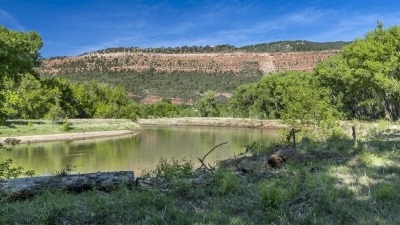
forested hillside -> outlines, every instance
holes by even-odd
[[[225,53],[241,51],[244,52],[271,52],[312,51],[335,50],[339,50],[350,42],[337,41],[335,42],[313,42],[302,40],[298,40],[294,41],[279,41],[267,43],[263,43],[252,45],[247,45],[240,47],[236,47],[228,44],[212,46],[207,45],[205,46],[185,46],[171,47],[149,48],[144,48],[134,47],[126,48],[122,47],[116,48],[109,48],[96,51],[94,52],[99,53],[107,53],[130,52],[155,53],[175,54],[188,53]],[[81,55],[91,54],[89,53],[85,53]]]

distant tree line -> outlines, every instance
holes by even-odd
[[[93,53],[119,53],[130,52],[153,53],[175,54],[190,53],[225,53],[241,51],[244,52],[277,52],[300,51],[311,51],[334,50],[339,50],[350,42],[337,41],[335,42],[314,42],[302,40],[298,40],[294,41],[281,41],[251,45],[248,45],[240,47],[236,47],[232,45],[226,44],[212,46],[208,45],[202,46],[188,46],[168,47],[150,48],[128,47],[109,48],[96,51]],[[85,53],[81,55],[89,54],[90,53]]]
[[[16,82],[9,80],[5,82],[5,88],[0,92],[4,97],[4,104],[1,110],[7,119],[15,118],[32,119],[49,118],[47,119],[58,120],[68,118],[128,118],[135,119],[140,113],[137,104],[128,98],[123,87],[115,87],[94,81],[90,81],[79,83],[71,83],[63,79],[58,78],[52,79],[38,79],[30,75],[25,75],[20,82]]]

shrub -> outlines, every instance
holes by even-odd
[[[193,170],[193,164],[191,161],[187,161],[183,158],[181,163],[177,160],[173,159],[169,162],[167,159],[161,158],[155,170],[152,172],[155,176],[163,178],[167,180],[171,180],[175,178],[187,178],[192,176]]]
[[[62,131],[68,131],[72,129],[71,124],[72,126],[72,123],[67,121],[66,120],[63,124],[62,129]]]
[[[0,180],[4,179],[15,178],[19,177],[20,176],[32,176],[34,175],[34,171],[30,170],[26,171],[24,171],[23,167],[13,167],[13,160],[11,159],[6,159],[2,162],[0,162]],[[7,144],[9,144],[13,147],[18,144],[20,140],[12,138],[8,138],[3,141]],[[0,143],[0,150],[13,150],[10,148],[8,148],[4,146],[4,145]]]
[[[55,123],[61,120],[66,117],[66,114],[59,104],[57,104],[52,106],[45,116],[46,119],[48,119],[52,120],[53,123]]]

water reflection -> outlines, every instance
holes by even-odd
[[[0,155],[0,160],[8,158],[13,159],[16,166],[21,166],[29,170],[35,170],[37,175],[41,175],[50,174],[61,170],[67,165],[73,165],[77,166],[75,170],[84,173],[88,172],[107,171],[132,170],[138,174],[144,169],[153,169],[158,162],[160,158],[174,159],[180,159],[185,158],[197,163],[197,157],[202,157],[214,146],[225,141],[229,140],[229,143],[220,147],[207,157],[208,162],[225,159],[238,154],[244,151],[244,145],[252,141],[262,139],[266,141],[271,141],[277,139],[277,130],[237,128],[184,127],[147,127],[138,134],[133,136],[128,136],[113,138],[63,142],[44,143],[25,145],[21,145],[10,152],[3,151]]]

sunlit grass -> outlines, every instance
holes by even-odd
[[[53,134],[71,132],[79,132],[102,131],[118,130],[129,129],[135,129],[139,126],[132,121],[127,119],[68,119],[68,120],[55,123],[50,120],[8,120],[0,124],[0,137],[15,136],[32,135],[49,134]],[[64,128],[66,123],[70,124],[69,125],[68,129]]]

